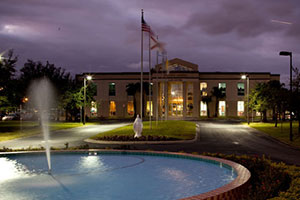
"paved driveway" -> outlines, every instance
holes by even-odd
[[[69,147],[74,147],[79,146],[85,144],[87,144],[83,142],[83,140],[88,138],[101,132],[103,132],[117,128],[128,124],[126,123],[119,123],[121,124],[98,125],[89,125],[75,128],[59,130],[57,131],[51,132],[50,137],[50,145],[53,147],[61,148],[65,147],[65,143],[69,142]],[[30,147],[35,148],[39,148],[44,145],[43,139],[44,141],[44,139],[42,134],[39,135],[7,141],[1,142],[0,143],[0,148],[4,147],[14,149],[28,148]]]
[[[166,151],[174,151],[197,152],[201,153],[204,152],[209,152],[231,154],[265,155],[276,161],[283,161],[290,164],[295,164],[300,166],[300,151],[273,139],[265,134],[241,124],[232,122],[212,122],[202,121],[197,123],[198,126],[197,130],[200,135],[195,143],[181,144],[148,145],[132,145],[128,148],[135,149],[146,149]],[[100,145],[94,145],[94,147],[105,147]],[[116,147],[115,145],[110,147]]]

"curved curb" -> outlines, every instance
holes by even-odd
[[[195,137],[191,140],[183,140],[165,141],[109,141],[101,140],[85,139],[84,142],[88,143],[95,144],[120,145],[132,145],[139,144],[137,145],[152,144],[183,144],[192,143],[196,142],[198,138],[198,134],[200,131],[200,127],[197,123],[196,126],[196,130]]]
[[[87,143],[98,144],[103,144],[120,145],[131,145],[138,144],[142,145],[147,144],[181,144],[192,143],[196,141],[198,136],[198,133],[196,132],[194,139],[190,140],[183,140],[165,141],[108,141],[100,140],[86,139],[83,141]]]

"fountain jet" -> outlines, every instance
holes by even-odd
[[[51,107],[54,105],[54,91],[52,86],[50,82],[47,78],[43,78],[33,82],[30,87],[30,94],[31,98],[33,101],[33,106],[37,108],[38,110],[40,122],[41,125],[44,138],[45,144],[46,155],[48,167],[48,172],[51,173],[51,158],[50,154],[49,133],[49,116]]]

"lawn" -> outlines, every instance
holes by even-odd
[[[171,138],[183,140],[189,140],[194,138],[195,136],[196,130],[196,126],[194,122],[182,121],[159,121],[157,126],[156,127],[156,122],[152,122],[152,129],[150,129],[149,122],[143,122],[143,130],[142,135],[147,137],[148,136],[164,136],[168,138]],[[134,135],[133,126],[132,124],[126,126],[115,129],[110,131],[104,132],[92,137],[91,139],[101,140],[104,136],[132,136]]]
[[[41,128],[38,123],[39,122],[27,121],[23,121],[21,124],[20,121],[1,121],[0,124],[0,141],[4,141],[13,139],[35,135],[41,133]],[[51,122],[49,125],[50,131],[53,131],[63,129],[72,128],[82,126],[82,124],[81,123],[69,122]]]
[[[285,143],[287,143],[291,145],[291,146],[298,147],[300,148],[300,135],[298,132],[298,122],[293,122],[293,142],[290,142],[289,139],[289,122],[285,122],[281,123],[278,123],[278,127],[274,127],[274,123],[250,123],[250,125],[249,126],[265,133],[271,136],[272,137],[277,139]]]

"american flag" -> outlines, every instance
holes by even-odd
[[[142,30],[143,32],[147,32],[151,35],[150,36],[151,41],[155,44],[153,45],[152,45],[150,49],[152,50],[158,48],[160,52],[165,52],[165,47],[164,49],[165,44],[160,42],[156,39],[156,35],[155,34],[151,29],[149,25],[145,22],[144,17],[142,12],[141,24],[142,22]]]
[[[152,31],[150,27],[145,21],[142,15],[142,31],[147,32],[149,32],[151,36],[155,36],[154,32]]]

